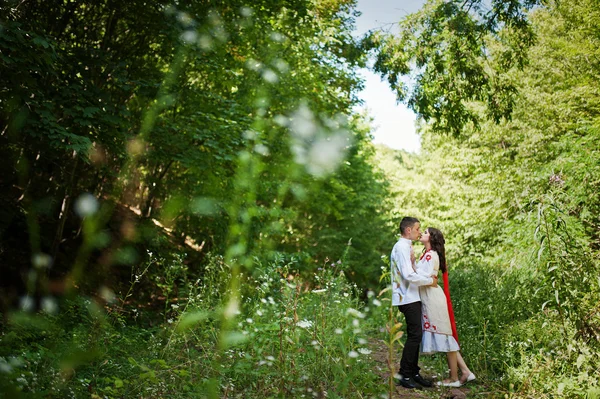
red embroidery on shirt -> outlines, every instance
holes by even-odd
[[[431,259],[431,255],[427,255],[425,258],[426,261],[430,261]]]

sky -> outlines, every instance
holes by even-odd
[[[413,152],[418,152],[420,148],[420,139],[415,130],[416,115],[403,104],[397,104],[395,95],[386,82],[382,81],[380,77],[367,69],[361,69],[360,73],[365,79],[365,87],[358,95],[364,102],[363,107],[367,108],[370,116],[374,119],[372,123],[374,130],[374,143],[380,143],[395,149],[402,149]],[[363,14],[356,19],[356,35],[361,35],[374,28],[383,28],[397,33],[397,24],[404,16],[418,11],[426,0],[358,0],[357,9]]]

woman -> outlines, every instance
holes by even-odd
[[[416,271],[420,274],[429,276],[436,275],[441,268],[444,279],[444,289],[438,286],[433,287],[429,286],[420,287],[420,292],[422,308],[423,336],[421,346],[421,352],[425,354],[440,352],[445,352],[450,370],[450,377],[437,383],[442,386],[458,387],[467,382],[473,381],[476,377],[469,369],[459,351],[458,338],[449,293],[446,258],[445,253],[445,240],[440,230],[429,227],[421,236],[420,240],[424,245],[424,252],[416,266]],[[457,377],[459,367],[461,372],[461,378]]]

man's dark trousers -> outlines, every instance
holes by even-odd
[[[421,315],[422,309],[422,305],[420,301],[398,306],[399,310],[404,314],[406,322],[407,333],[407,337],[402,354],[399,373],[404,377],[409,378],[418,374],[420,369],[418,365],[419,355],[419,349],[422,337]]]

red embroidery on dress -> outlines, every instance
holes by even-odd
[[[431,325],[429,324],[431,323],[425,322],[424,324],[424,328],[427,329],[429,329]]]
[[[425,258],[426,261],[430,261],[431,259],[431,255],[427,255]]]

